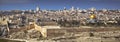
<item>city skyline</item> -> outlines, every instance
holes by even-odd
[[[45,9],[56,10],[63,9],[65,6],[68,10],[69,9],[73,6],[76,8],[80,7],[78,8],[82,9],[88,9],[92,7],[95,7],[97,9],[104,9],[102,8],[111,9],[120,9],[120,5],[118,4],[120,4],[120,0],[48,0],[50,1],[46,0],[10,0],[12,1],[6,0],[0,0],[0,10],[17,10],[15,9],[20,10],[24,10],[33,9],[33,10],[37,7],[35,6],[39,6],[41,9]]]

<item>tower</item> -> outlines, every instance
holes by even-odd
[[[64,10],[66,10],[66,7],[64,7]]]
[[[97,9],[93,7],[89,10],[94,11]]]
[[[40,11],[40,9],[37,5],[36,10],[36,11]]]
[[[102,9],[103,12],[109,11],[106,9]]]
[[[72,6],[70,10],[73,11],[76,9]]]

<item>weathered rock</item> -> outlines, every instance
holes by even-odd
[[[36,38],[40,38],[41,37],[41,33],[32,29],[32,30],[23,31],[15,32],[9,35],[9,38],[16,39],[27,39]]]

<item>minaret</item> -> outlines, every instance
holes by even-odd
[[[76,10],[75,9],[73,6],[69,9],[72,11]]]
[[[36,10],[36,11],[40,11],[40,9],[37,5]]]
[[[77,11],[78,10],[81,8],[77,7]]]
[[[76,9],[72,6],[71,10],[74,11]]]
[[[64,7],[64,10],[66,10],[66,7]]]

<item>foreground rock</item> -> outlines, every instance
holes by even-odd
[[[57,29],[49,28],[51,29],[47,29],[47,38],[43,38],[41,34],[41,32],[34,30],[36,29],[23,30],[16,32],[14,32],[8,35],[10,36],[7,38],[12,39],[20,39],[27,40],[27,42],[120,42],[120,29],[118,28],[73,28],[75,29],[71,28],[73,29],[69,28],[63,28],[65,29],[61,28]]]
[[[14,39],[29,39],[36,38],[40,38],[42,36],[40,32],[33,29],[24,31],[15,32],[9,35],[9,38]]]

